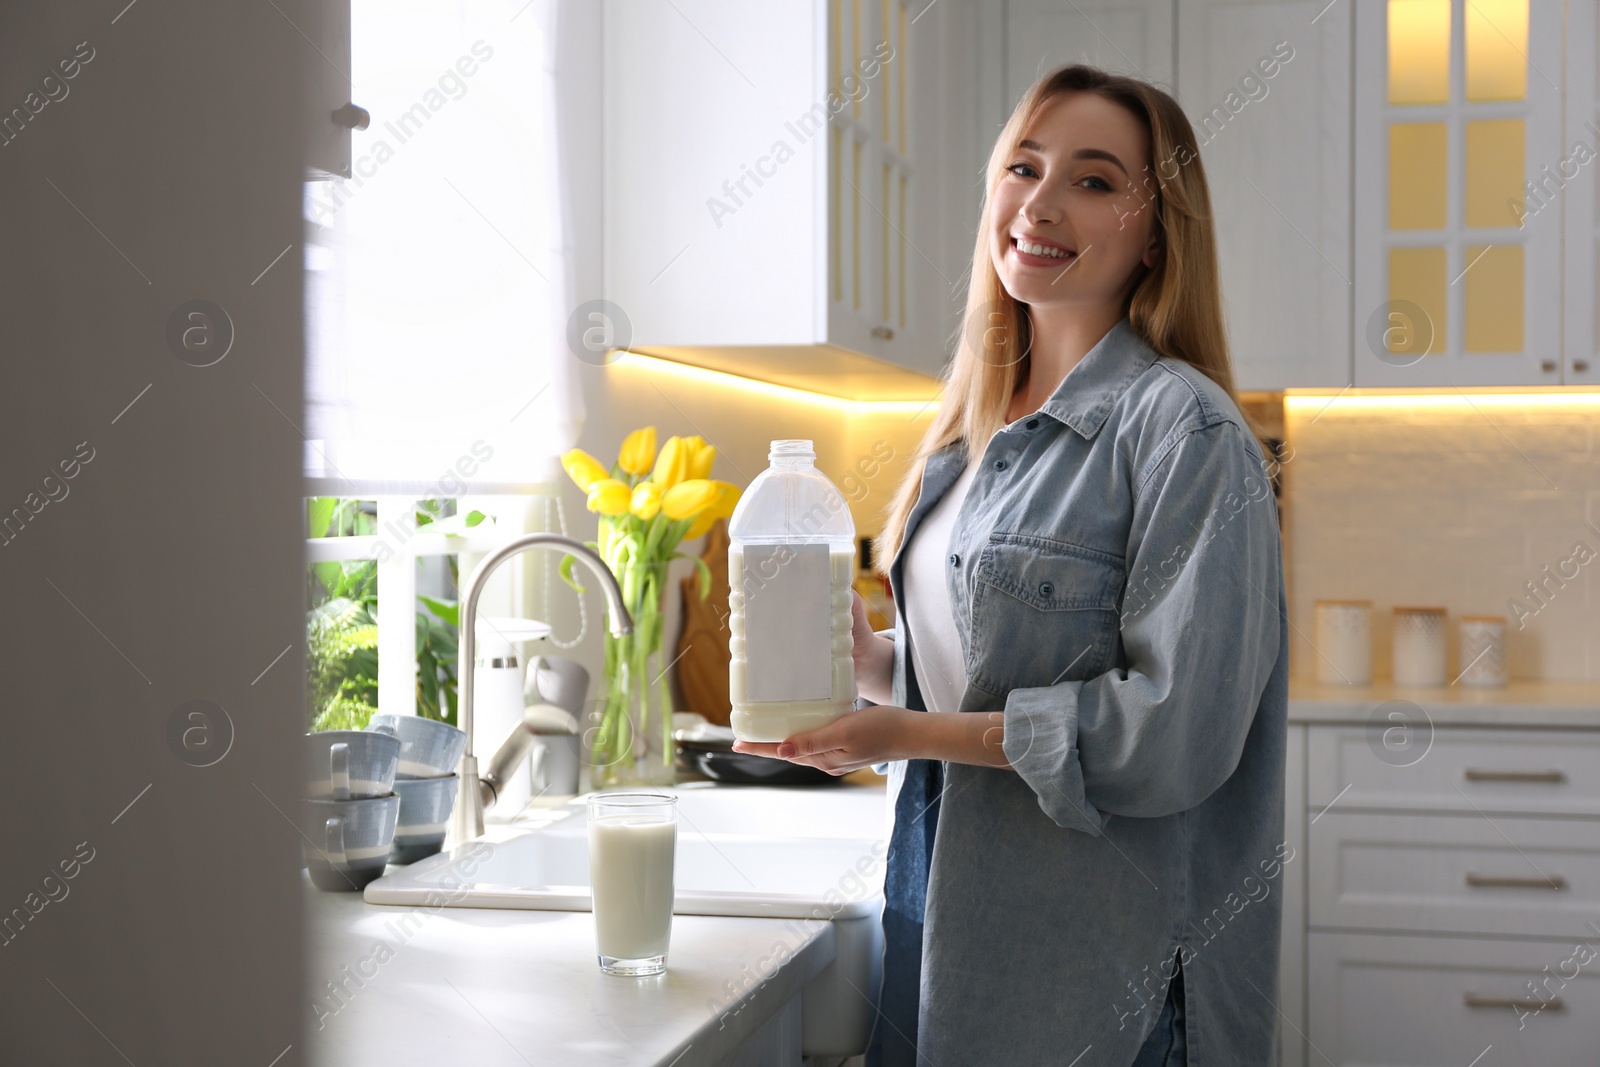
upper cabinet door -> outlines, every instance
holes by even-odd
[[[307,180],[322,180],[332,177],[352,178],[352,129],[366,127],[371,117],[352,101],[353,86],[349,74],[351,67],[351,0],[313,0],[304,7],[307,38],[320,58],[307,66],[304,76],[307,143]]]
[[[818,183],[825,172],[828,132],[826,6],[816,0],[786,0],[754,6],[733,0],[611,0],[604,11],[604,158],[595,162],[604,186],[605,297],[627,318],[634,346],[807,345],[819,342],[819,286],[825,264],[825,196]]]
[[[1082,0],[1066,4],[1058,0],[1009,0],[1005,7],[1006,81],[1006,114],[1038,78],[1058,66],[1083,62],[1113,72],[1171,85],[1173,77],[1173,4],[1166,0]]]
[[[632,347],[772,380],[836,389],[846,375],[913,385],[920,397],[941,368],[965,293],[955,291],[969,257],[977,207],[969,189],[980,167],[974,0],[768,0],[611,0],[605,17],[605,284],[607,298],[628,318]],[[917,375],[878,374],[889,369],[912,369]]]
[[[1359,0],[1356,7],[1355,302],[1352,319],[1357,386],[1546,385],[1561,382],[1561,205],[1555,184],[1536,177],[1560,158],[1563,4],[1523,0]]]
[[[826,150],[826,341],[937,377],[948,355],[945,339],[954,329],[966,293],[954,291],[972,247],[963,236],[975,227],[977,207],[967,210],[961,194],[975,179],[970,172],[982,166],[977,157],[975,14],[970,0],[930,4],[925,0],[827,0],[826,11],[827,92],[845,105],[831,111]]]
[[[1566,39],[1567,110],[1562,154],[1549,165],[1557,185],[1563,186],[1564,230],[1566,236],[1564,290],[1565,354],[1563,374],[1566,384],[1600,384],[1600,231],[1597,204],[1600,194],[1596,157],[1600,150],[1600,88],[1596,68],[1600,61],[1600,22],[1594,2],[1582,2],[1569,5]],[[1536,181],[1542,186],[1551,179],[1542,170]]]
[[[1214,216],[1226,320],[1237,385],[1244,390],[1351,384],[1350,328],[1351,274],[1349,248],[1351,168],[1350,113],[1351,12],[1348,5],[1327,6],[1327,0],[1187,0],[1178,6],[1178,96],[1199,140]]]

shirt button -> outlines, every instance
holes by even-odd
[[[996,459],[993,464],[993,468],[997,471],[1003,471],[1007,465],[1007,461],[1004,459]]]
[[[1039,590],[1039,596],[1047,599],[1053,597],[1053,585],[1049,582],[1040,583]]]
[[[1026,424],[1026,428],[1031,429],[1035,429],[1039,424],[1039,419],[1030,419]]]
[[[959,554],[951,554],[949,557],[949,561],[952,566],[958,566],[960,562]]]

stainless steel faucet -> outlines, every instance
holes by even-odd
[[[568,536],[548,533],[532,533],[516,539],[486,556],[472,572],[459,614],[458,721],[467,738],[458,771],[459,793],[452,819],[451,847],[483,835],[485,809],[493,804],[506,778],[514,772],[536,737],[528,723],[520,723],[493,756],[487,773],[480,778],[474,748],[473,704],[477,606],[484,585],[498,566],[513,556],[540,545],[561,547],[585,564],[600,579],[611,611],[611,633],[619,637],[633,632],[633,622],[624,605],[617,578],[595,551]]]

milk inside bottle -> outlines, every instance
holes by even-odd
[[[855,530],[847,503],[833,483],[817,469],[811,440],[774,440],[770,445],[769,466],[744,491],[729,522],[730,648],[731,725],[737,739],[772,743],[826,724],[853,710],[856,695],[852,649],[852,580],[855,568]]]

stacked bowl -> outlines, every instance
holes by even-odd
[[[414,715],[374,714],[366,732],[395,740],[399,745],[393,789],[400,799],[389,862],[406,865],[441,851],[457,793],[458,776],[455,772],[465,747],[466,733],[452,725]]]
[[[342,891],[359,890],[382,874],[388,862],[402,801],[393,791],[402,744],[395,736],[368,731],[334,730],[306,733],[305,791],[301,806],[302,852],[313,884],[322,890]]]
[[[306,734],[305,792],[301,807],[302,852],[313,884],[326,891],[358,891],[383,874],[389,863],[408,864],[441,851],[456,794],[457,776],[454,770],[465,747],[466,733],[450,725],[415,715],[374,715],[366,730],[331,730]]]

